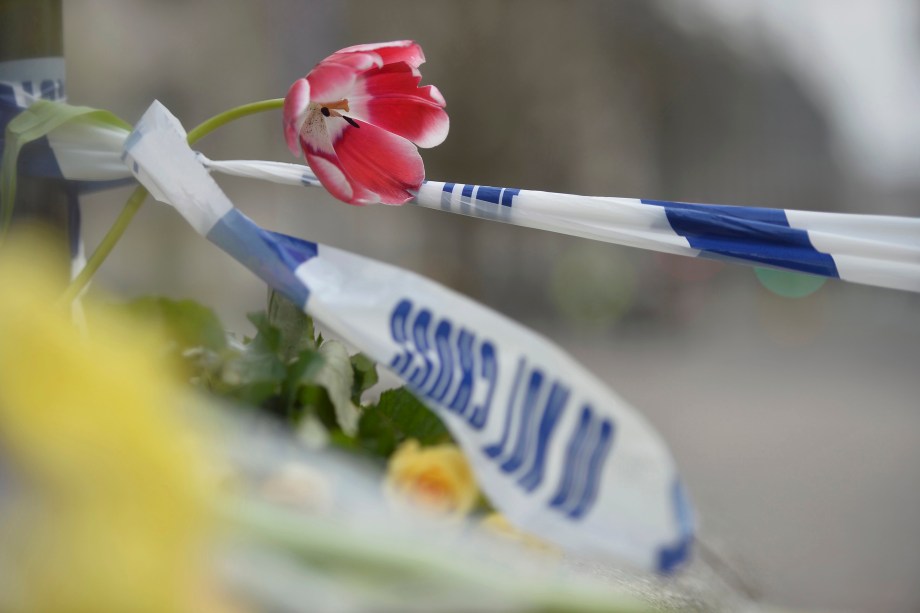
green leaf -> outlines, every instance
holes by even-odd
[[[76,121],[123,130],[127,133],[131,131],[131,126],[110,112],[93,108],[68,105],[64,103],[39,100],[13,118],[7,126],[2,162],[0,166],[0,241],[6,236],[12,218],[16,194],[16,182],[18,158],[23,146],[48,134],[55,129],[69,122]]]
[[[357,404],[360,404],[362,394],[379,381],[379,377],[375,363],[363,353],[359,353],[351,356],[351,363],[353,372],[352,401]]]
[[[335,408],[332,403],[326,390],[323,386],[315,384],[308,384],[300,387],[298,394],[298,400],[304,411],[316,416],[327,430],[331,432],[341,432],[336,417]],[[342,433],[346,438],[349,435]]]
[[[230,384],[224,381],[216,382],[212,387],[212,391],[223,397],[235,400],[250,407],[260,407],[268,409],[273,408],[265,405],[278,394],[278,385],[276,381],[264,380],[245,383],[238,383]]]
[[[267,316],[262,312],[247,314],[249,319],[257,329],[257,334],[246,346],[243,352],[226,361],[221,372],[220,382],[212,387],[216,392],[257,405],[266,405],[271,399],[270,408],[275,412],[281,412],[280,397],[282,386],[288,375],[288,371],[277,352],[280,341],[280,332],[268,323]]]
[[[319,350],[324,362],[321,368],[314,378],[315,382],[325,388],[330,400],[335,408],[336,420],[340,428],[348,435],[354,435],[357,431],[360,414],[358,409],[352,401],[352,393],[354,378],[351,361],[344,345],[337,341],[331,340],[324,343]]]
[[[376,406],[366,408],[359,423],[358,436],[361,446],[377,455],[389,457],[400,443],[411,438],[417,439],[423,446],[436,444],[450,440],[450,434],[439,418],[404,387],[385,391]]]
[[[280,351],[283,359],[288,360],[295,358],[300,352],[309,349],[314,349],[318,346],[314,338],[314,327],[313,320],[298,306],[278,292],[270,290],[268,302],[268,322],[280,331]]]
[[[301,403],[301,410],[297,409],[298,392],[303,385],[312,384],[317,374],[322,368],[324,361],[321,355],[316,351],[309,349],[305,349],[298,354],[297,358],[288,364],[286,376],[282,384],[282,401],[286,414],[294,424],[298,423],[303,412]]]
[[[225,329],[216,315],[211,309],[191,300],[173,300],[168,298],[148,296],[139,298],[127,303],[125,307],[129,315],[139,318],[160,329],[165,336],[176,343],[180,352],[187,349],[199,347],[218,353],[227,347],[227,342]]]
[[[249,341],[249,347],[255,350],[275,354],[279,352],[281,344],[281,334],[279,330],[271,324],[265,312],[260,310],[259,312],[252,312],[247,314],[247,319],[253,324],[257,331],[256,336]]]

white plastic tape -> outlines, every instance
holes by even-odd
[[[705,257],[842,279],[849,282],[920,292],[920,218],[873,215],[830,213],[675,202],[644,199],[587,196],[465,184],[428,181],[422,185],[412,205],[612,243],[692,257]],[[213,171],[292,185],[319,185],[307,166],[269,162],[205,160]]]

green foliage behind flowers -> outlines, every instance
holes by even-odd
[[[451,440],[449,433],[438,417],[424,406],[420,401],[405,388],[384,391],[374,409],[364,412],[360,421],[356,442],[363,448],[378,456],[389,457],[400,443],[410,438],[417,439],[422,446],[443,443]]]
[[[164,352],[183,366],[194,385],[247,410],[259,411],[283,422],[296,431],[307,419],[315,419],[327,430],[333,443],[378,457],[388,458],[400,443],[413,437],[423,445],[437,444],[451,440],[450,434],[438,417],[404,387],[384,391],[375,402],[364,402],[365,392],[380,381],[376,364],[364,354],[348,355],[342,344],[316,334],[312,319],[280,294],[271,292],[267,311],[248,314],[248,318],[255,328],[255,336],[240,339],[227,333],[216,314],[210,309],[190,300],[176,300],[160,297],[143,297],[124,305],[128,313],[158,327],[166,341]]]

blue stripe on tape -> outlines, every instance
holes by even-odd
[[[689,203],[647,199],[642,199],[641,203],[659,206],[669,209],[686,210],[719,214],[723,214],[738,218],[776,224],[789,227],[788,221],[784,210],[758,207],[751,207]]]
[[[672,572],[690,557],[694,531],[692,509],[682,482],[676,478],[671,489],[672,501],[680,533],[677,543],[659,549],[657,563],[658,571],[665,575]]]
[[[839,277],[836,265],[831,255],[820,252],[814,248],[806,231],[790,228],[784,210],[713,205],[701,205],[648,200],[641,200],[644,203],[663,207],[672,228],[676,233],[686,238],[691,247],[705,252],[797,271],[831,277]]]
[[[613,438],[614,426],[609,420],[605,419],[600,422],[597,436],[597,440],[593,447],[588,465],[584,488],[576,506],[568,513],[572,519],[581,519],[594,504],[600,485],[601,472],[609,453]]]
[[[282,234],[269,231],[264,231],[276,241],[268,245],[277,251],[281,257],[293,265],[294,269],[304,262],[318,255],[318,245],[312,242]]]
[[[440,202],[441,208],[442,210],[451,211],[451,204],[452,194],[455,184],[453,183],[445,183],[443,187]]]
[[[546,461],[547,449],[556,424],[567,404],[570,393],[568,388],[556,382],[549,393],[549,398],[546,403],[546,408],[540,421],[539,431],[537,435],[537,445],[529,470],[518,482],[526,491],[533,491],[542,483]]]
[[[514,188],[505,188],[502,193],[501,198],[501,206],[511,207],[513,203],[513,198],[519,194],[521,190]]]
[[[502,189],[488,186],[480,186],[477,192],[477,200],[488,202],[498,205]]]
[[[314,243],[263,230],[237,210],[233,209],[223,216],[208,233],[207,238],[248,268],[267,283],[300,306],[305,306],[309,296],[309,290],[293,273],[300,264],[318,254],[318,246]]]
[[[538,369],[534,369],[531,374],[523,404],[520,410],[520,416],[519,434],[511,457],[501,464],[501,470],[507,473],[512,473],[518,470],[531,449],[535,443],[534,439],[536,434],[531,424],[538,418],[534,415],[541,409],[539,402],[543,386],[544,374]]]
[[[573,485],[576,481],[578,475],[577,464],[585,449],[584,444],[592,424],[591,409],[586,405],[582,410],[577,428],[569,443],[566,453],[564,464],[564,471],[557,490],[550,502],[551,507],[561,509],[565,507],[572,494]]]

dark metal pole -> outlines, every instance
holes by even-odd
[[[0,80],[14,80],[33,95],[54,99],[62,98],[64,73],[62,21],[62,0],[0,0]],[[62,264],[69,265],[79,230],[79,212],[74,189],[60,180],[25,176],[20,175],[17,181],[17,195],[12,229],[26,225],[39,224],[52,238],[52,246],[60,248]]]

